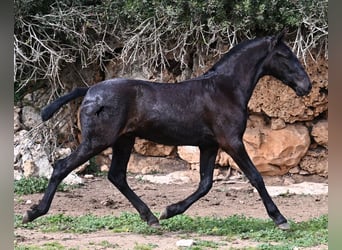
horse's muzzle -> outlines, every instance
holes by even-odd
[[[299,96],[304,96],[309,94],[312,88],[312,84],[309,82],[309,83],[304,85],[308,86],[304,88],[302,87],[297,86],[295,89],[296,94]]]

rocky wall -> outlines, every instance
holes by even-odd
[[[313,84],[312,92],[307,97],[297,97],[293,90],[271,77],[265,77],[260,80],[248,105],[250,115],[244,137],[245,146],[252,160],[260,172],[264,175],[282,175],[286,174],[319,175],[328,178],[328,61],[318,60],[317,62],[309,61],[306,67]],[[49,92],[45,89],[40,89],[25,96],[23,100],[14,107],[14,161],[15,179],[24,176],[50,176],[52,167],[52,163],[55,159],[67,156],[77,145],[80,139],[80,129],[77,122],[77,110],[79,102],[69,104],[50,121],[42,124],[39,114],[41,108],[49,102]],[[172,147],[158,144],[137,138],[128,168],[130,172],[139,173],[159,172],[163,168],[171,168],[175,170],[179,167],[197,169],[199,164],[199,151],[197,147],[187,146]],[[109,69],[103,77],[108,78],[119,76],[156,80],[157,76],[148,74],[146,70],[136,68],[122,74],[123,65],[113,62],[109,65]],[[193,70],[180,71],[177,75],[170,71],[163,72],[162,80],[168,82],[175,81],[194,76],[197,71]],[[217,167],[231,167],[238,170],[236,163],[223,151],[219,151],[216,161]],[[111,151],[107,150],[95,158],[100,170],[108,171],[111,157]],[[75,86],[75,78],[70,72],[63,81],[70,82],[71,88]],[[89,77],[94,81],[101,81],[101,75],[97,73]],[[73,174],[68,182],[78,182],[77,175]],[[91,75],[88,69],[83,77]]]

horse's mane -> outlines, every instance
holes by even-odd
[[[267,37],[263,37],[261,38],[256,38],[249,40],[245,40],[233,47],[220,58],[204,75],[206,75],[213,71],[214,71],[222,64],[226,62],[229,58],[233,56],[237,53],[241,53],[241,51],[247,50],[250,48],[255,47],[266,41],[267,41]]]

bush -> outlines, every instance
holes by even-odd
[[[84,68],[94,64],[99,65],[105,70],[108,61],[115,59],[121,59],[127,67],[138,62],[138,58],[150,71],[166,69],[171,59],[179,63],[182,69],[189,67],[191,63],[185,59],[189,54],[197,53],[200,57],[207,53],[214,55],[223,52],[222,47],[229,47],[246,38],[257,36],[274,34],[284,27],[288,27],[292,35],[290,40],[297,55],[304,59],[308,55],[327,55],[327,38],[328,34],[327,13],[328,1],[314,0],[310,1],[302,0],[291,1],[269,0],[235,0],[231,1],[211,0],[130,0],[126,1],[112,0],[43,1],[21,0],[14,0],[15,22],[14,47],[15,63],[15,82],[20,88],[28,84],[34,84],[41,79],[49,81],[52,93],[64,86],[59,80],[59,75],[62,69],[73,63],[79,64]]]

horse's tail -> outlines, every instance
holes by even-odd
[[[69,93],[65,95],[60,97],[50,104],[43,108],[43,109],[41,112],[41,116],[43,121],[45,121],[51,118],[55,112],[56,112],[64,105],[72,100],[73,100],[79,97],[85,96],[89,88],[90,87],[77,87]]]

